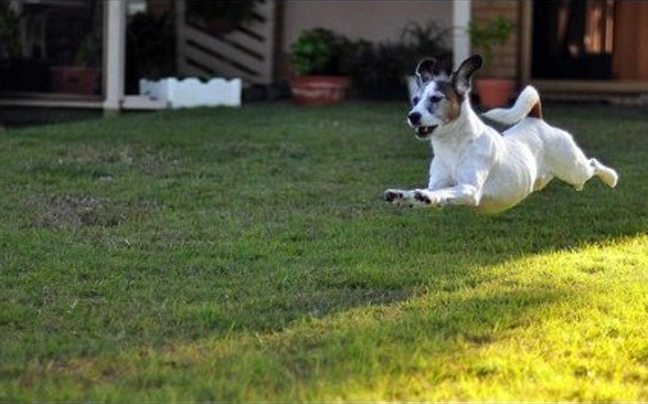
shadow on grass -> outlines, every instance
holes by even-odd
[[[85,400],[107,397],[118,400],[260,401],[265,400],[403,400],[428,396],[430,389],[465,377],[483,381],[503,377],[500,365],[482,360],[478,353],[531,323],[542,322],[545,307],[572,301],[577,291],[537,277],[521,284],[516,281],[518,260],[546,253],[577,250],[591,244],[601,244],[634,237],[641,229],[645,218],[620,216],[601,221],[591,221],[604,213],[604,206],[574,216],[573,200],[552,208],[552,228],[543,227],[544,210],[551,201],[551,190],[544,201],[541,197],[516,210],[497,217],[480,216],[464,210],[437,212],[397,210],[379,205],[366,214],[319,230],[307,219],[263,242],[263,234],[241,239],[231,246],[238,269],[233,272],[224,267],[217,274],[210,269],[219,257],[211,257],[209,265],[195,261],[171,263],[179,266],[178,273],[164,275],[170,279],[181,276],[182,285],[164,284],[158,291],[145,287],[146,275],[136,282],[150,292],[143,303],[176,304],[174,309],[143,308],[143,314],[133,314],[134,329],[123,323],[106,323],[102,330],[112,336],[122,327],[141,336],[116,345],[98,345],[103,351],[57,355],[56,365],[44,355],[18,378],[18,384],[7,389],[7,398]],[[446,400],[461,399],[461,392],[447,392]],[[144,296],[137,285],[125,289],[137,296]],[[184,302],[165,300],[165,296],[184,295]],[[67,384],[78,387],[62,391],[54,386]],[[327,254],[305,254],[314,248]],[[205,281],[220,286],[203,288]],[[149,329],[136,328],[148,323]]]

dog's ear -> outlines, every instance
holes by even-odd
[[[471,89],[471,78],[475,71],[482,67],[483,63],[483,59],[480,55],[476,54],[463,61],[457,71],[452,74],[451,81],[455,89],[459,94],[464,95]]]
[[[418,84],[421,85],[426,83],[430,81],[439,73],[437,69],[437,61],[432,58],[427,58],[420,61],[416,69],[416,75],[418,80]]]

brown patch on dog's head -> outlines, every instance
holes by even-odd
[[[437,86],[441,92],[445,95],[445,114],[447,122],[450,122],[455,120],[460,116],[461,106],[465,99],[465,95],[459,93],[452,84],[453,83],[447,81],[445,82],[438,82]]]

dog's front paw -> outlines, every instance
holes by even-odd
[[[414,197],[418,202],[423,204],[426,205],[431,205],[432,201],[429,196],[424,193],[421,191],[416,191],[414,195]]]
[[[431,207],[439,207],[443,206],[443,202],[435,193],[424,190],[416,190],[413,196],[415,201],[418,206]]]
[[[393,189],[389,189],[384,192],[383,196],[384,200],[388,202],[389,203],[399,203],[405,196],[403,191]]]

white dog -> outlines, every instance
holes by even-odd
[[[502,134],[482,122],[470,106],[469,95],[472,74],[483,65],[481,56],[475,55],[465,60],[450,77],[435,72],[436,62],[431,59],[421,60],[416,71],[419,89],[412,101],[413,107],[408,115],[408,123],[415,131],[417,138],[430,141],[434,152],[429,172],[429,182],[427,189],[400,190],[391,188],[384,193],[385,200],[391,203],[425,207],[441,207],[445,205],[468,205],[487,213],[501,212],[516,205],[533,192],[542,189],[554,176],[572,185],[579,191],[592,176],[597,176],[610,187],[616,187],[618,174],[595,159],[588,159],[567,132],[549,125],[543,120],[539,95],[533,87],[527,86],[510,109],[493,109],[483,115],[488,119],[513,126]]]

